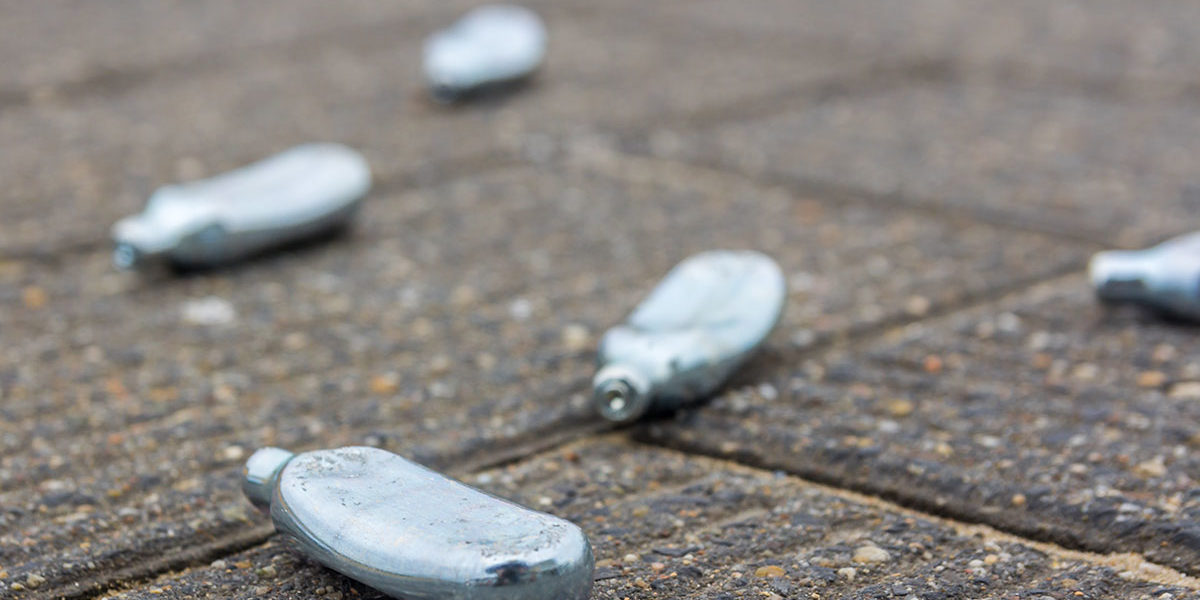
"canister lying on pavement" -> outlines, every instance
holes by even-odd
[[[1200,232],[1177,237],[1145,250],[1124,251],[1118,250],[1101,252],[1094,255],[1089,264],[1090,279],[1099,298],[1108,303],[1127,303],[1139,305],[1176,317],[1200,321]]]
[[[780,319],[786,298],[785,278],[777,264],[767,256],[753,251],[711,251],[694,255],[676,266],[623,323],[609,330],[601,340],[598,359],[600,368],[593,381],[594,404],[602,416],[614,422],[630,422],[651,410],[672,409],[711,393],[759,347]]]
[[[278,448],[264,448],[249,457],[242,489],[254,504],[269,511],[277,529],[294,541],[301,551],[324,565],[390,595],[406,599],[511,600],[582,600],[588,598],[593,578],[593,554],[585,534],[572,523],[486,494],[378,448],[349,447],[294,454]]]
[[[448,28],[434,34],[425,42],[423,55],[425,76],[435,99],[442,102],[451,102],[483,87],[520,80],[532,74],[541,64],[545,56],[547,34],[542,20],[529,9],[513,5],[489,5],[475,9]]]
[[[234,261],[280,245],[327,232],[347,223],[372,184],[368,163],[358,152],[338,144],[303,144],[251,165],[212,178],[159,188],[150,198],[143,213],[123,219],[113,226],[112,234],[115,242],[114,263],[119,268],[130,269],[160,257],[182,267],[207,267]]]

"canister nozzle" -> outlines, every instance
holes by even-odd
[[[635,372],[619,365],[602,368],[597,374],[594,380],[593,402],[598,412],[607,420],[620,423],[626,423],[638,419],[650,409],[651,399],[647,380]]]
[[[275,487],[276,480],[283,467],[296,455],[284,449],[273,447],[266,447],[257,451],[248,459],[244,470],[243,491],[253,504],[262,509],[268,509]]]
[[[1122,301],[1142,298],[1146,291],[1147,261],[1142,251],[1127,251],[1116,250],[1097,253],[1089,262],[1089,277],[1098,297],[1106,301]]]

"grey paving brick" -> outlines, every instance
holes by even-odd
[[[1192,328],[1154,320],[1134,312],[1106,313],[1092,301],[1082,277],[1071,277],[983,307],[898,331],[893,338],[866,341],[852,350],[764,376],[759,384],[729,391],[706,408],[644,429],[642,436],[672,445],[738,459],[877,494],[932,511],[1075,547],[1144,553],[1149,559],[1192,573],[1200,572],[1200,500],[1196,496],[1195,446],[1200,439],[1200,412],[1195,381],[1200,378],[1200,352]]]
[[[1073,93],[986,86],[930,83],[875,94],[836,96],[820,101],[800,101],[760,117],[723,123],[702,130],[661,129],[629,143],[639,151],[715,164],[757,176],[772,177],[801,188],[852,190],[878,195],[878,201],[957,209],[975,217],[1117,244],[1135,245],[1192,228],[1197,209],[1196,121],[1193,109],[1164,100],[1129,103]]]
[[[725,0],[702,0],[698,2],[659,5],[659,12],[672,19],[719,31],[749,36],[801,39],[833,50],[875,57],[929,58],[945,62],[964,78],[1034,80],[1049,86],[1077,86],[1100,94],[1117,92],[1134,96],[1167,93],[1184,100],[1194,87],[1200,48],[1191,28],[1200,16],[1200,7],[1170,0],[1142,2],[1072,0],[1050,3],[1027,0],[1006,2],[935,0],[895,3],[884,0],[853,0],[842,2],[767,0],[740,2]]]
[[[38,102],[58,95],[106,90],[141,83],[152,77],[205,67],[224,60],[236,61],[239,55],[378,27],[461,9],[465,3],[420,2],[391,5],[367,2],[342,3],[336,7],[319,1],[245,3],[228,1],[199,4],[175,1],[161,2],[137,0],[115,4],[68,0],[51,0],[33,3],[13,2],[0,6],[0,53],[6,57],[0,72],[0,95],[11,103]]]
[[[477,474],[465,480],[520,502],[576,521],[589,533],[599,565],[594,598],[640,598],[829,597],[852,598],[907,597],[934,598],[991,597],[1167,598],[1194,597],[1196,592],[1157,572],[1152,582],[1117,561],[1048,551],[897,510],[889,506],[842,495],[787,477],[613,440],[601,440],[566,447],[502,469]],[[232,597],[295,598],[379,595],[294,554],[275,541],[179,575],[166,576],[115,597]]]

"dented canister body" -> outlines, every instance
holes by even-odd
[[[350,447],[297,454],[277,448],[262,448],[248,459],[243,489],[252,502],[268,511],[278,530],[290,538],[300,551],[330,568],[394,597],[415,600],[585,600],[591,590],[594,558],[586,535],[571,522],[515,504],[464,485],[379,448]]]
[[[482,88],[518,81],[532,75],[542,63],[546,52],[547,36],[545,25],[537,14],[526,8],[514,5],[496,4],[476,8],[449,27],[434,34],[425,42],[423,56],[425,76],[433,97],[440,102],[452,102]]]
[[[151,196],[143,213],[124,218],[113,226],[114,264],[125,270],[163,259],[182,267],[210,267],[238,260],[277,246],[333,230],[348,222],[371,186],[371,174],[366,159],[356,151],[338,144],[304,144],[245,167],[204,180],[161,187]]]
[[[1089,275],[1098,298],[1106,303],[1139,305],[1178,318],[1200,321],[1200,232],[1177,237],[1150,248],[1142,250],[1116,250],[1100,252],[1093,256],[1089,265]]]
[[[718,250],[697,254],[678,264],[622,324],[607,331],[600,344],[598,360],[600,367],[593,381],[594,404],[601,415],[615,422],[631,422],[648,412],[673,409],[712,393],[759,347],[781,318],[786,298],[786,281],[776,262],[759,252]]]

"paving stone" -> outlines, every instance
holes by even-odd
[[[312,40],[386,26],[394,28],[406,21],[463,8],[463,3],[420,2],[389,5],[361,1],[334,6],[318,1],[243,3],[225,1],[202,4],[175,1],[161,2],[140,0],[105,6],[78,0],[53,0],[31,3],[10,3],[0,8],[0,53],[7,57],[0,70],[1,92],[6,99],[22,102],[45,102],[65,93],[91,93],[109,88],[134,85],[147,79],[207,67],[223,60],[235,61],[238,55],[297,45]]]
[[[1128,103],[1070,93],[954,84],[928,84],[863,96],[834,97],[824,101],[790,106],[755,119],[725,123],[705,130],[660,129],[631,144],[643,152],[720,165],[754,175],[777,178],[800,188],[851,190],[878,195],[878,200],[961,210],[975,217],[1114,244],[1137,245],[1188,229],[1197,207],[1197,127],[1193,109],[1163,100]]]
[[[583,527],[593,543],[598,568],[593,598],[884,597],[941,598],[975,597],[1130,598],[1196,598],[1195,581],[1157,569],[1136,569],[1136,560],[1091,556],[1033,547],[971,527],[957,527],[883,504],[818,487],[789,477],[610,439],[581,443],[466,478],[467,482],[521,503],[571,519]],[[276,538],[267,544],[181,574],[165,576],[114,597],[229,597],[240,598],[381,597],[376,593],[291,552]]]
[[[198,72],[188,77],[155,79],[122,94],[92,96],[13,109],[0,116],[0,143],[11,150],[0,168],[10,200],[0,207],[0,254],[51,257],[59,250],[106,244],[109,226],[119,217],[141,209],[147,197],[157,186],[229,170],[296,144],[316,140],[340,141],[361,149],[370,160],[379,186],[426,183],[498,152],[515,152],[541,161],[557,152],[555,136],[584,137],[615,127],[637,127],[645,121],[738,103],[743,99],[835,75],[852,63],[847,60],[813,55],[782,61],[778,50],[753,44],[713,43],[700,32],[677,28],[662,34],[649,23],[632,23],[628,12],[614,6],[604,10],[547,9],[550,37],[547,63],[529,88],[455,109],[435,105],[425,94],[419,66],[421,42],[435,19],[427,17],[361,33],[353,31],[304,46],[292,55],[252,54],[224,68]]]
[[[1192,328],[1154,320],[1135,312],[1108,313],[1095,304],[1082,277],[1070,277],[977,309],[901,329],[892,338],[872,340],[766,377],[762,383],[726,392],[704,409],[647,427],[640,435],[672,446],[725,456],[892,498],[927,510],[1074,547],[1143,553],[1152,560],[1191,573],[1200,573],[1200,498],[1196,498],[1196,445],[1200,440],[1200,404],[1189,390],[1200,375],[1200,350]],[[760,386],[769,385],[778,393],[763,395]]]
[[[466,464],[505,447],[520,448],[596,428],[585,403],[596,335],[623,317],[673,263],[694,252],[715,246],[759,248],[777,257],[793,281],[792,304],[776,341],[786,361],[789,348],[914,317],[970,297],[1080,264],[1084,249],[1043,237],[860,204],[803,199],[716,173],[595,156],[548,168],[533,166],[508,168],[379,201],[365,208],[360,232],[321,247],[277,255],[243,268],[176,279],[123,275],[106,284],[106,259],[99,253],[57,265],[56,271],[19,269],[4,290],[41,289],[43,300],[7,314],[6,331],[22,342],[4,350],[0,506],[0,563],[36,566],[83,542],[91,546],[70,564],[99,564],[88,578],[130,567],[139,551],[242,531],[242,515],[223,512],[221,502],[239,493],[229,478],[245,451],[266,443],[305,447],[365,442],[403,451],[433,464]],[[183,321],[183,306],[201,300],[230,308],[232,323],[199,324]],[[565,333],[578,329],[588,333],[583,345]]]
[[[881,57],[906,56],[942,60],[962,76],[970,79],[1009,78],[1036,80],[1049,86],[1077,85],[1096,93],[1120,92],[1136,95],[1170,92],[1182,98],[1196,80],[1200,46],[1190,26],[1200,17],[1200,6],[1167,0],[1133,3],[1111,0],[1100,1],[1074,0],[1050,3],[1026,0],[999,3],[986,1],[922,0],[900,4],[879,0],[853,0],[841,2],[766,0],[735,2],[727,0],[702,0],[697,2],[656,5],[667,18],[717,30],[737,32],[745,36],[802,38],[838,51]]]

